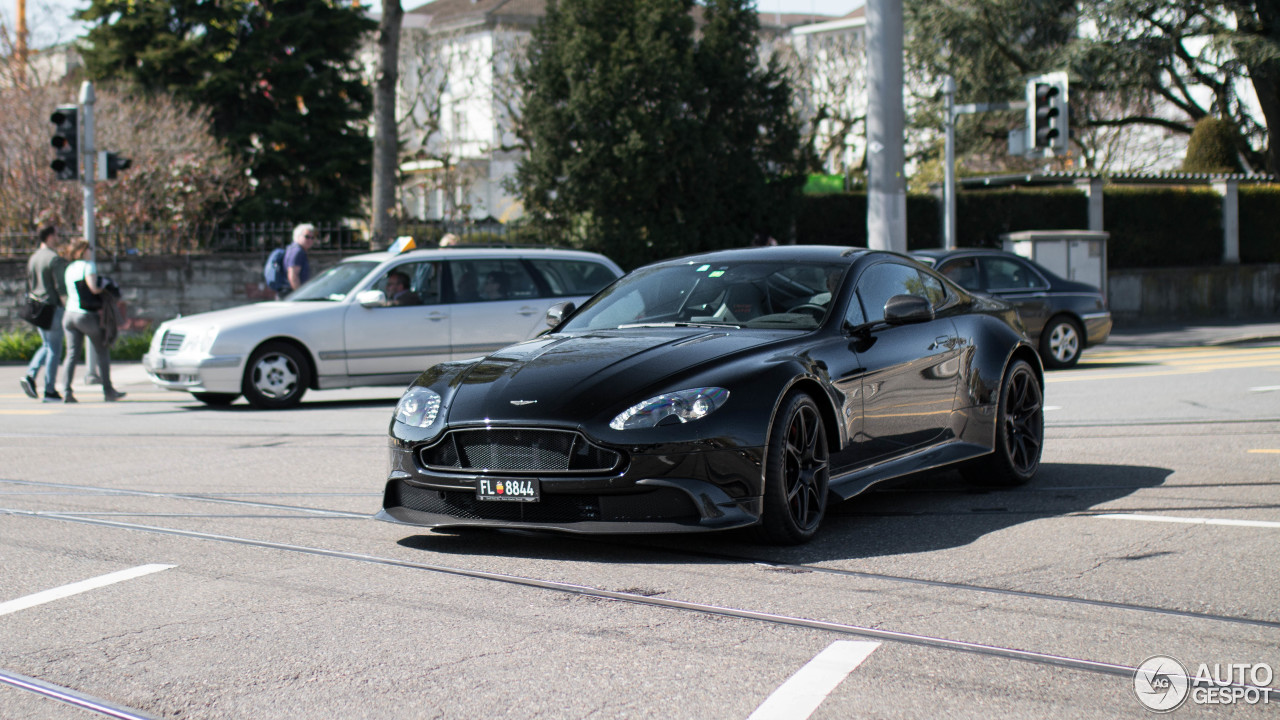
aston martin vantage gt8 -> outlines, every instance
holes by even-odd
[[[547,314],[551,332],[482,357],[443,363],[426,370],[403,394],[390,425],[390,467],[380,519],[430,528],[469,526],[536,529],[576,533],[667,533],[752,527],[762,540],[786,545],[812,539],[830,503],[850,498],[877,483],[934,468],[957,466],[965,477],[985,485],[1016,485],[1030,480],[1039,468],[1043,438],[1043,370],[1012,306],[990,297],[974,295],[910,258],[889,252],[822,246],[781,246],[715,252],[661,262],[630,272],[575,309],[557,305]]]

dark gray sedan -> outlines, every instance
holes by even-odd
[[[932,267],[967,290],[981,292],[1011,303],[1016,307],[1029,336],[1035,342],[1044,365],[1049,368],[1067,368],[1076,364],[1084,348],[1105,342],[1112,328],[1112,321],[1104,295],[1094,286],[1061,278],[1033,261],[1014,254],[990,249],[964,248],[955,250],[928,250],[912,252],[913,257]]]

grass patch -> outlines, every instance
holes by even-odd
[[[0,362],[28,362],[42,344],[39,334],[33,330],[18,330],[0,333]],[[139,361],[149,348],[153,334],[151,328],[141,332],[122,333],[111,347],[111,360],[126,361]]]

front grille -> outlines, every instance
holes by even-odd
[[[620,453],[593,444],[579,433],[570,431],[518,428],[486,428],[482,429],[448,431],[439,442],[420,450],[420,462],[429,469],[451,471],[515,473],[608,473],[617,470],[623,462]]]
[[[170,355],[176,354],[179,350],[185,338],[185,334],[166,331],[161,341],[161,354]]]
[[[700,515],[689,496],[674,488],[656,488],[638,493],[622,495],[555,494],[544,492],[540,501],[531,503],[519,502],[479,501],[472,492],[431,490],[396,481],[388,486],[388,494],[385,500],[388,507],[403,507],[410,510],[466,520],[486,520],[503,522],[564,523],[591,521],[618,522],[667,522],[690,524],[698,522]]]

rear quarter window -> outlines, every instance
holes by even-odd
[[[605,265],[587,260],[549,259],[541,258],[528,261],[544,279],[553,297],[568,296],[587,296],[592,295],[616,279],[614,273]]]

